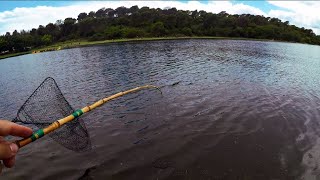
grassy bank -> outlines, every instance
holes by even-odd
[[[76,40],[63,42],[55,43],[55,44],[39,48],[36,48],[26,52],[14,53],[10,54],[0,55],[0,59],[3,59],[22,55],[34,53],[39,53],[43,52],[60,50],[65,49],[80,47],[98,45],[111,43],[124,42],[128,42],[147,41],[168,40],[177,40],[182,39],[180,40],[187,39],[221,39],[242,40],[250,40],[265,41],[269,41],[271,40],[259,39],[240,38],[220,37],[155,37],[153,38],[143,38],[123,39],[108,40],[98,41]]]
[[[12,57],[19,56],[27,54],[28,54],[32,53],[28,51],[29,52],[24,52],[14,53],[8,54],[0,55],[0,60],[3,59]]]

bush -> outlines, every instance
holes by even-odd
[[[145,32],[142,30],[137,28],[125,27],[127,28],[123,28],[122,31],[123,36],[127,38],[136,38],[145,36]]]
[[[157,22],[151,25],[151,32],[152,32],[154,36],[159,36],[157,37],[161,36],[166,35],[166,30],[163,23],[161,22]]]
[[[48,45],[52,43],[53,39],[51,35],[45,34],[47,35],[44,35],[41,39],[41,40],[44,45]]]
[[[106,38],[102,35],[104,34],[98,33],[96,34],[95,34],[89,38],[89,41],[96,41],[103,40]]]
[[[191,28],[185,27],[180,31],[185,35],[188,36],[192,36],[192,32]]]
[[[112,26],[108,28],[107,28],[104,33],[106,38],[109,39],[116,39],[121,38],[123,37],[122,28],[119,26]]]

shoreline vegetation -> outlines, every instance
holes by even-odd
[[[37,28],[30,30],[23,30],[19,32],[16,29],[13,33],[8,32],[4,35],[0,35],[0,59],[26,54],[58,50],[82,46],[86,46],[117,42],[144,41],[159,40],[182,39],[233,39],[254,40],[273,41],[288,42],[320,45],[320,36],[315,34],[311,29],[301,28],[291,24],[287,21],[283,22],[279,18],[265,17],[260,15],[242,14],[229,14],[224,11],[217,14],[200,10],[202,11],[177,10],[176,8],[164,8],[166,9],[133,6],[129,8],[123,7],[119,7],[115,9],[109,8],[104,8],[88,13],[80,13],[77,18],[68,17],[63,20],[57,20],[56,23],[50,23],[45,26],[41,25]]]
[[[35,54],[52,51],[57,51],[67,49],[92,46],[98,45],[102,45],[111,43],[132,42],[154,41],[171,40],[188,40],[193,39],[224,40],[244,40],[255,41],[276,42],[283,42],[290,43],[290,42],[265,39],[242,38],[220,37],[209,37],[205,36],[201,37],[190,37],[184,36],[186,37],[159,37],[137,38],[118,39],[108,40],[95,41],[81,40],[75,40],[63,42],[61,42],[51,45],[38,48],[34,49],[31,49],[30,51],[8,54],[0,55],[0,60],[12,57],[20,56],[28,54]]]

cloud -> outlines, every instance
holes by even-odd
[[[271,10],[268,14],[268,16],[278,18],[284,21],[289,21],[291,25],[292,24],[300,27],[304,27],[307,29],[312,29],[316,34],[320,34],[320,1],[289,1],[291,2],[285,1],[269,1],[267,2],[281,9],[276,10]]]
[[[11,11],[0,12],[0,34],[4,34],[6,32],[12,32],[15,30],[31,30],[32,28],[36,28],[40,25],[45,25],[51,22],[53,23],[60,19],[64,19],[67,17],[71,17],[76,18],[80,12],[85,12],[96,11],[102,7],[115,8],[122,6],[129,7],[136,5],[140,7],[147,6],[151,8],[157,8],[176,7],[177,9],[190,10],[204,10],[208,12],[218,13],[222,11],[226,11],[231,14],[241,14],[243,13],[265,15],[265,13],[259,9],[251,6],[246,5],[242,3],[233,3],[226,1],[210,1],[206,4],[196,1],[190,1],[185,3],[176,1],[94,1],[92,2],[78,2],[72,5],[65,6],[61,7],[41,6],[34,7],[28,8],[23,7],[21,8],[16,8]]]

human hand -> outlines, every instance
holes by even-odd
[[[0,120],[0,174],[2,170],[2,165],[1,160],[6,167],[10,168],[14,166],[15,162],[15,157],[17,153],[19,148],[16,144],[11,142],[5,141],[4,136],[12,135],[13,136],[17,136],[25,138],[31,136],[32,134],[32,129],[29,128],[21,125],[16,124],[12,122],[4,120]]]

